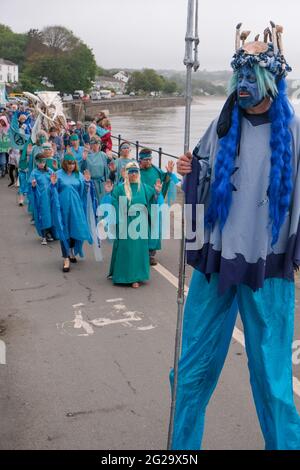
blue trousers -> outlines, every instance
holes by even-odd
[[[1,152],[0,155],[0,172],[4,172],[6,168],[7,161],[6,154],[5,152]]]
[[[295,290],[293,282],[275,278],[267,279],[262,288],[255,292],[244,284],[230,289],[222,296],[218,295],[218,274],[213,274],[209,283],[202,273],[194,271],[185,308],[183,324],[182,350],[180,359],[172,450],[200,450],[204,429],[205,411],[216,385],[224,364],[229,347],[237,315],[239,309],[244,328],[245,339],[252,391],[259,421],[265,441],[265,448],[269,450],[300,449],[300,419],[294,403],[292,379],[292,346],[294,330],[294,322]],[[170,379],[173,387],[173,370]]]

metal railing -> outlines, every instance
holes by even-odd
[[[117,141],[118,148],[118,152],[113,150],[113,153],[119,156],[120,156],[120,152],[119,149],[122,142],[127,142],[131,145],[135,147],[135,152],[136,160],[140,159],[139,158],[139,153],[140,149],[145,148],[149,149],[156,154],[157,154],[158,158],[158,165],[161,170],[162,166],[162,161],[164,156],[173,158],[174,159],[178,160],[179,158],[180,157],[164,152],[163,151],[162,147],[157,148],[159,149],[154,149],[150,147],[147,145],[145,145],[138,141],[133,142],[123,137],[119,134],[118,136],[113,136],[112,134],[111,139],[112,137],[113,141]]]

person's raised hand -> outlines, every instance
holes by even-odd
[[[104,185],[105,192],[108,193],[112,192],[113,188],[113,185],[111,180],[109,180],[105,182]]]
[[[158,180],[157,178],[156,183],[154,187],[157,193],[161,193],[162,189],[162,184],[159,178]]]
[[[88,182],[91,180],[91,175],[89,171],[87,170],[85,170],[83,174],[84,176],[85,181]]]
[[[173,173],[175,165],[175,163],[171,160],[169,161],[168,162],[168,163],[166,167],[167,172],[169,173]]]
[[[57,179],[57,175],[54,173],[53,172],[50,176],[51,183],[54,185],[55,183],[56,185]]]
[[[109,169],[113,172],[117,171],[116,170],[116,166],[114,162],[115,161],[111,161],[108,165]]]

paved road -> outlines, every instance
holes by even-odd
[[[17,207],[15,189],[7,189],[7,180],[0,180],[0,207],[1,229],[0,257],[1,261],[0,284],[0,338],[7,346],[7,365],[0,365],[0,449],[164,449],[166,445],[169,410],[169,395],[168,374],[172,364],[176,319],[176,289],[168,279],[153,269],[151,283],[137,290],[121,287],[114,287],[106,277],[112,248],[107,244],[104,249],[105,261],[101,264],[94,262],[91,248],[86,249],[86,259],[78,263],[69,274],[62,274],[58,243],[42,247],[29,221],[26,209]],[[249,386],[245,352],[240,343],[234,340],[217,390],[209,407],[204,445],[204,449],[262,449],[263,443],[254,408]],[[169,241],[158,260],[175,277],[177,269],[178,241]],[[296,338],[300,339],[299,314],[296,325]],[[299,365],[294,371],[299,378]],[[297,404],[300,409],[300,400],[296,398]]]

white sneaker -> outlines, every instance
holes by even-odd
[[[47,245],[47,241],[46,238],[42,238],[41,245]]]

